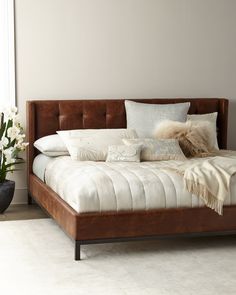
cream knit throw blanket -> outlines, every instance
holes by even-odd
[[[189,192],[194,194],[201,198],[204,201],[205,205],[216,211],[218,214],[223,215],[223,205],[224,201],[230,192],[229,192],[231,176],[236,172],[236,151],[229,151],[221,150],[210,157],[204,158],[195,158],[184,162],[176,167],[171,167],[167,168],[183,176],[184,184],[185,187]]]

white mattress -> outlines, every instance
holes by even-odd
[[[57,158],[51,157],[49,157],[43,154],[39,154],[34,158],[33,165],[32,170],[33,168],[33,173],[38,177],[44,182],[45,180],[45,171],[48,164],[52,161],[56,159]]]
[[[75,161],[66,156],[54,158],[50,158],[43,155],[38,155],[35,159],[33,167],[33,171],[39,178],[43,180],[63,199],[73,208],[79,213],[90,212],[120,211],[125,210],[147,210],[163,208],[198,207],[203,206],[203,202],[196,196],[192,195],[183,188],[183,181],[182,177],[173,172],[160,169],[165,165],[165,161],[153,162],[132,163],[122,162],[115,163],[97,162],[87,162]],[[236,175],[231,180],[231,192],[229,197],[225,201],[225,205],[236,204]],[[179,161],[168,161],[174,165],[178,165]]]

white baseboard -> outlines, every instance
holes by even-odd
[[[14,190],[16,191],[15,192],[14,197],[12,203],[13,204],[27,204],[28,191],[27,188],[18,188]]]

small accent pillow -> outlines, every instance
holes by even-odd
[[[196,122],[192,121],[188,121],[184,123],[172,121],[165,121],[158,125],[155,131],[155,137],[159,139],[177,139],[179,142],[179,144],[186,157],[205,156],[209,155],[211,152],[215,151],[214,144],[215,143],[214,130],[212,127],[212,124],[206,121],[202,121]]]
[[[62,156],[69,155],[69,152],[66,146],[63,141],[58,134],[53,134],[55,135],[51,135],[40,138],[34,142],[34,147],[36,148],[42,153],[47,156],[54,157],[58,156]]]
[[[122,145],[122,138],[137,138],[136,130],[122,129],[87,129],[83,130],[79,130],[57,131],[60,136],[66,145],[73,160],[88,161],[105,161],[107,157],[108,150],[108,146],[113,145]]]
[[[142,144],[141,159],[141,160],[146,161],[172,160],[186,160],[186,158],[183,153],[179,145],[178,140],[174,139],[169,139],[159,140],[150,138],[146,138],[144,139],[123,139],[124,144],[129,145],[138,144]]]
[[[106,161],[107,162],[140,162],[140,156],[142,145],[138,144],[134,144],[129,146],[123,145],[113,145],[108,147],[108,155]]]
[[[214,131],[214,141],[215,141],[214,145],[215,149],[219,150],[218,142],[217,137],[217,119],[218,113],[216,112],[212,113],[204,114],[197,114],[187,115],[187,120],[192,121],[207,121],[212,124],[212,128]]]
[[[139,103],[127,100],[126,99],[125,105],[127,120],[127,128],[131,129],[135,129],[137,133],[140,138],[144,138],[153,137],[153,135],[156,125],[164,120],[172,120],[176,121],[185,122],[187,118],[187,114],[190,106],[189,102],[184,103],[162,104],[155,104]]]

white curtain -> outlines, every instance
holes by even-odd
[[[0,105],[15,105],[15,45],[14,38],[15,40],[14,33],[14,0],[0,0]]]

